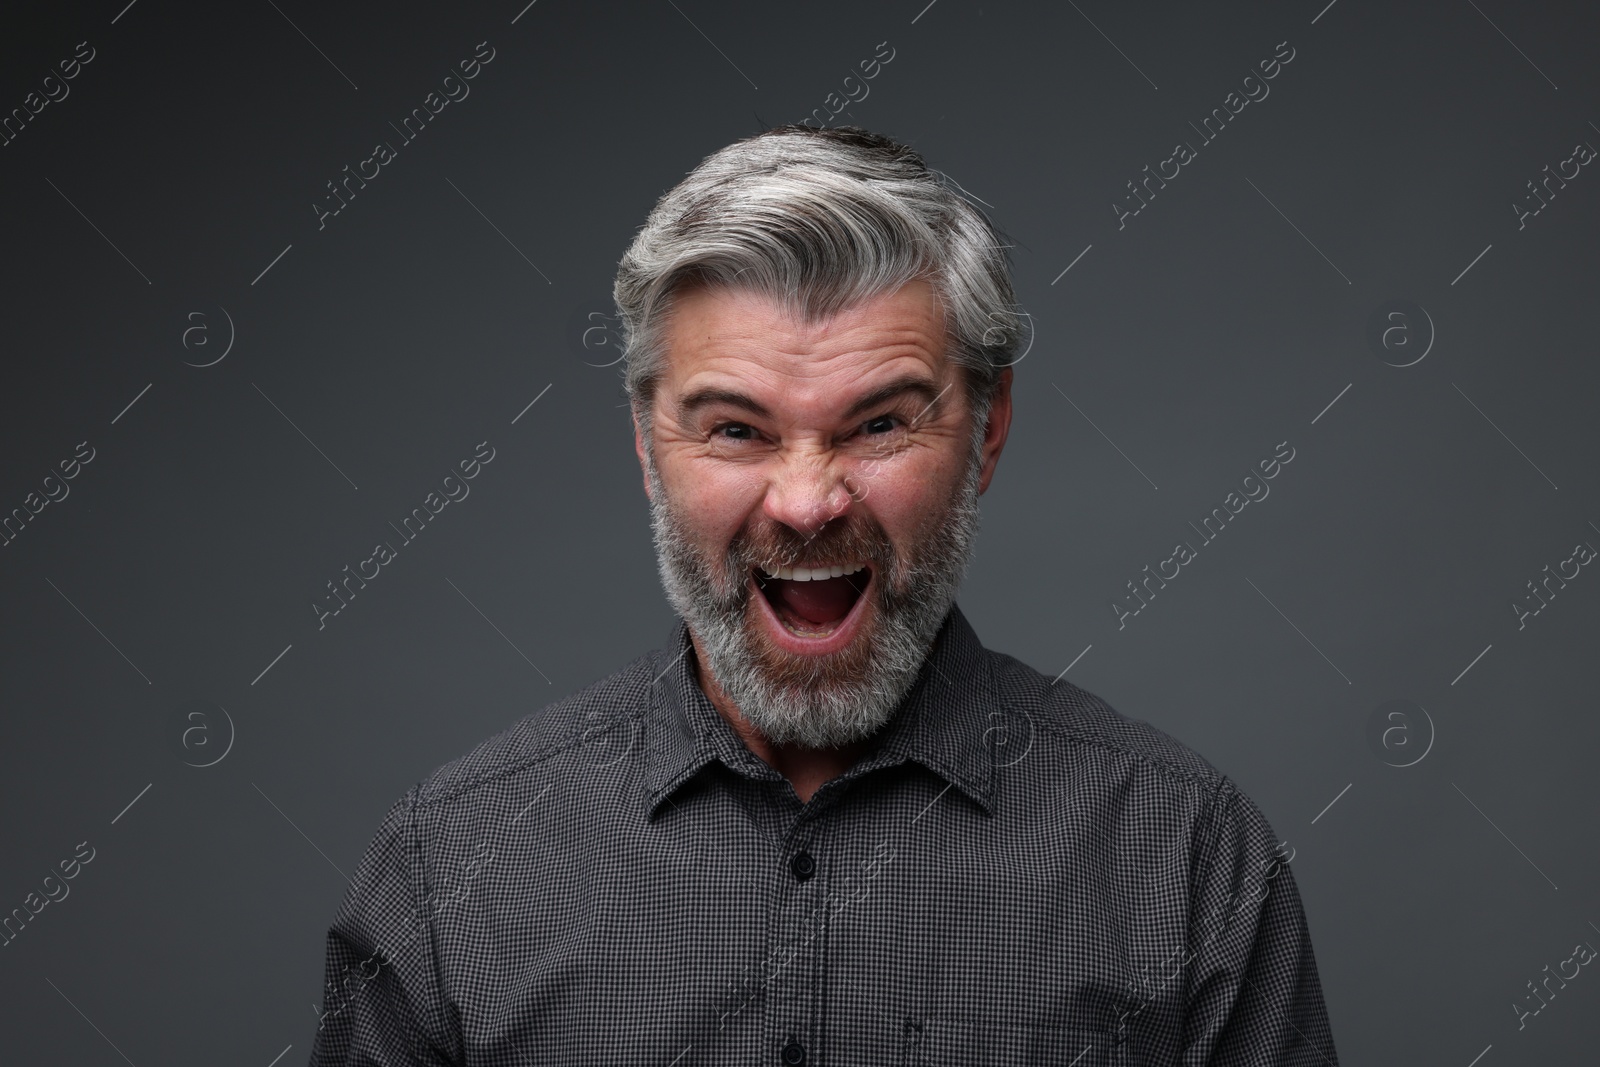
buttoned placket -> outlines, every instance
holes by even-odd
[[[863,884],[855,862],[836,862],[845,853],[867,860],[873,849],[839,835],[860,816],[855,807],[872,791],[864,780],[903,763],[917,745],[911,739],[928,684],[924,679],[888,733],[843,774],[824,784],[804,804],[779,772],[748,750],[723,723],[693,679],[691,663],[676,664],[669,685],[685,712],[683,739],[723,766],[718,788],[729,789],[746,814],[757,837],[746,845],[753,848],[750,885],[769,886],[761,953],[729,980],[729,1003],[719,1020],[719,1027],[740,1027],[746,1062],[827,1066],[825,1045],[831,1041],[825,1019],[828,946],[836,916],[848,908]]]
[[[778,885],[768,923],[767,953],[763,966],[764,989],[762,1020],[762,1050],[757,1062],[772,1067],[795,1067],[818,1062],[813,1050],[817,984],[821,973],[822,920],[818,913],[826,878],[817,857],[819,822],[784,782],[763,783],[773,845],[765,875]]]

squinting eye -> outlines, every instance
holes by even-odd
[[[748,440],[753,433],[752,428],[745,424],[729,423],[717,427],[712,435],[737,440]]]
[[[895,416],[883,415],[867,422],[864,427],[868,434],[880,434],[889,432],[894,429],[894,425],[898,420]]]

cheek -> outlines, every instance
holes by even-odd
[[[764,484],[750,469],[734,467],[713,459],[697,458],[681,463],[670,473],[662,471],[667,490],[682,518],[695,529],[710,538],[726,541],[743,526],[752,512],[759,510]]]
[[[956,473],[953,464],[941,455],[932,451],[914,450],[877,465],[867,465],[862,470],[861,484],[867,488],[858,506],[880,523],[896,544],[902,544],[925,524],[930,517],[943,511],[953,490]]]

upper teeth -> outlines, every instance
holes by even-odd
[[[780,567],[775,574],[763,567],[757,567],[761,574],[768,579],[776,578],[785,580],[800,581],[820,580],[852,574],[864,570],[865,564],[836,565],[809,568],[801,567]]]

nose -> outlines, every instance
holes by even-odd
[[[854,500],[843,475],[826,455],[804,454],[785,457],[781,467],[769,480],[763,508],[769,518],[782,523],[809,537],[814,537],[830,522],[848,513]]]

